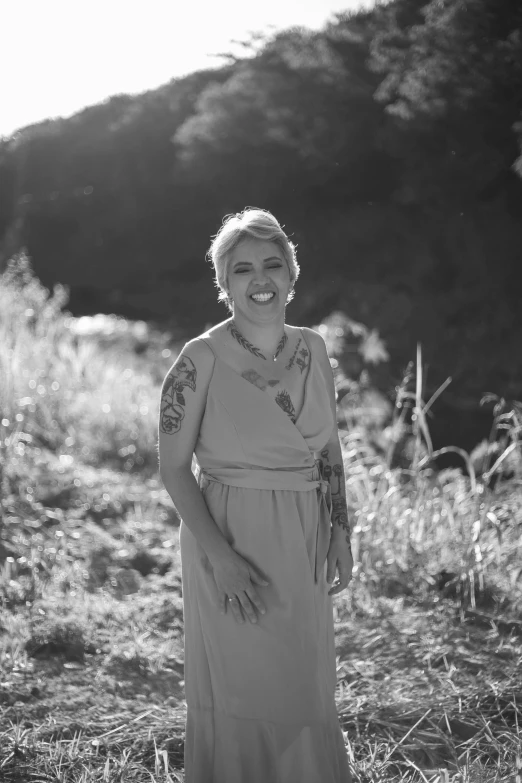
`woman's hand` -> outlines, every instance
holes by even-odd
[[[350,544],[343,532],[335,533],[331,535],[330,545],[327,556],[327,581],[330,585],[334,580],[336,569],[338,568],[339,578],[335,585],[327,594],[331,596],[339,593],[347,587],[352,577],[353,563],[353,559]]]
[[[212,570],[217,590],[218,606],[222,614],[226,613],[228,603],[234,617],[239,624],[244,622],[241,606],[251,623],[257,623],[256,610],[263,614],[267,611],[254,585],[266,586],[270,583],[245,559],[232,549],[227,555],[218,559],[212,563]]]

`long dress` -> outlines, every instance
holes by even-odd
[[[330,485],[321,477],[313,454],[326,445],[334,425],[324,373],[312,352],[302,407],[295,424],[266,392],[249,382],[216,355],[209,333],[201,336],[216,356],[195,454],[199,468],[195,472],[209,512],[233,548],[264,574],[270,585],[256,587],[267,609],[257,622],[238,624],[229,609],[223,616],[216,605],[216,587],[203,550],[183,521],[180,530],[184,617],[186,721],[185,746],[185,783],[350,783],[351,779],[335,703],[336,669],[332,599],[326,579],[326,558],[330,537]]]

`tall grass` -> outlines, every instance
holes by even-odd
[[[416,362],[409,365],[397,390],[393,409],[386,422],[383,418],[383,405],[377,403],[374,416],[378,424],[378,436],[360,391],[348,393],[340,402],[339,411],[348,502],[354,522],[353,543],[358,578],[352,595],[362,595],[366,590],[380,596],[389,590],[419,596],[443,586],[446,594],[457,595],[462,610],[477,609],[477,602],[489,607],[508,602],[516,613],[522,608],[520,553],[522,514],[522,403],[507,401],[492,394],[485,395],[482,403],[494,403],[489,440],[470,454],[452,444],[434,451],[429,426],[432,405],[450,383],[450,377],[425,400],[422,349],[418,345]],[[337,317],[331,323],[332,337],[324,327],[321,331],[336,356],[335,343],[344,329],[354,329],[350,320]],[[462,467],[437,470],[436,458],[452,452]],[[337,389],[345,389],[354,385],[343,372],[342,363],[334,360]],[[509,463],[510,477],[508,481],[503,480],[503,469]]]
[[[23,474],[22,463],[37,459],[45,449],[59,456],[65,466],[77,458],[89,465],[108,463],[129,470],[135,468],[154,470],[157,462],[155,435],[158,399],[149,373],[138,356],[129,351],[121,352],[121,344],[105,345],[98,340],[80,336],[75,332],[76,321],[63,309],[67,301],[67,292],[57,285],[51,295],[32,273],[28,259],[22,254],[11,261],[0,280],[0,460],[4,467],[4,480]]]

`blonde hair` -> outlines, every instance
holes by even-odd
[[[224,301],[232,313],[232,304],[227,290],[228,286],[228,266],[231,253],[244,238],[252,238],[274,242],[280,247],[289,270],[292,287],[287,298],[287,302],[291,301],[294,295],[293,286],[300,273],[300,267],[296,260],[296,248],[290,240],[275,217],[269,211],[249,207],[238,213],[225,216],[221,227],[213,238],[207,255],[213,264],[215,273],[215,285],[220,291],[217,301]]]

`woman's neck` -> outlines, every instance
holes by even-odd
[[[232,319],[240,333],[253,345],[258,348],[267,356],[272,357],[276,350],[284,333],[285,322],[284,315],[278,320],[273,322],[262,324],[253,323],[239,314],[233,314]]]

